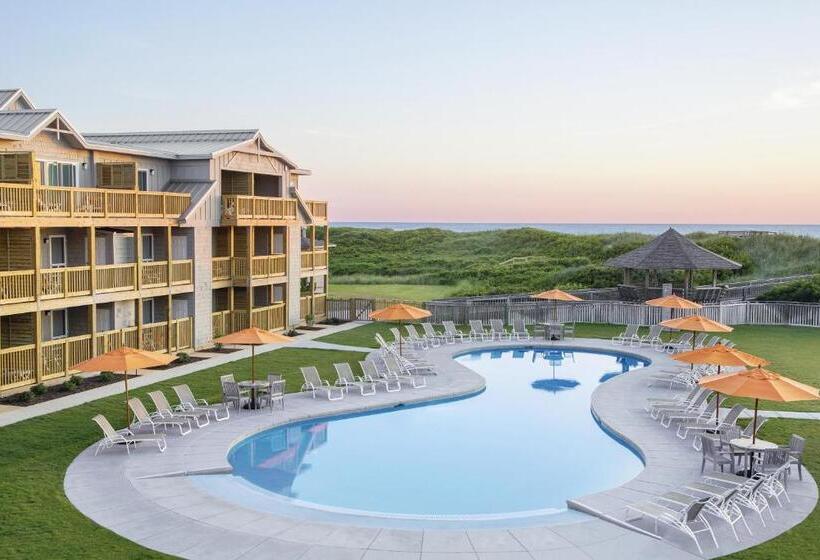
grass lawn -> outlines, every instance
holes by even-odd
[[[62,485],[65,470],[76,455],[100,437],[90,418],[101,411],[117,424],[122,424],[123,406],[121,396],[114,396],[0,429],[0,494],[3,498],[0,517],[0,557],[35,559],[70,558],[167,558],[163,555],[140,547],[91,522],[74,509],[63,494]],[[772,369],[816,385],[820,381],[813,361],[820,353],[820,331],[811,329],[739,326],[731,336],[742,349],[772,359]],[[792,560],[820,557],[820,512],[816,509],[805,522],[774,540],[730,556],[734,560],[761,560],[765,559]],[[279,372],[286,376],[289,391],[297,390],[301,384],[298,366],[316,364],[323,376],[332,379],[332,362],[361,360],[362,353],[286,348],[257,356],[257,372]],[[164,389],[171,395],[171,385],[187,382],[197,395],[210,400],[219,398],[218,376],[225,373],[234,373],[239,380],[249,378],[249,360],[242,360],[136,390],[135,395],[144,397],[149,390]],[[820,474],[820,421],[770,420],[761,432],[761,437],[785,445],[793,432],[807,437],[805,460],[808,470]],[[366,347],[375,347],[374,332],[386,332],[391,324],[371,323],[345,332],[321,337],[323,341]],[[623,330],[619,326],[578,324],[578,337],[609,337]],[[818,410],[817,405],[765,403],[768,408]]]
[[[421,302],[448,297],[452,294],[455,288],[447,285],[392,284],[344,284],[330,283],[329,288],[329,296],[336,298],[357,298],[392,299]]]
[[[95,524],[78,512],[68,501],[63,492],[63,480],[66,469],[77,454],[100,438],[99,430],[90,420],[94,414],[103,413],[117,426],[124,424],[123,395],[101,399],[76,407],[0,428],[0,494],[2,501],[0,508],[0,557],[5,559],[104,558],[133,559],[163,558],[167,556],[145,549]],[[334,379],[332,363],[363,359],[363,353],[287,348],[256,356],[256,370],[259,375],[277,371],[286,377],[288,392],[297,391],[302,384],[299,366],[316,365],[323,377]],[[239,379],[250,378],[250,360],[244,359],[132,391],[132,395],[141,397],[148,404],[147,394],[149,390],[163,389],[170,398],[173,385],[187,383],[198,397],[217,402],[221,399],[218,379],[221,374],[232,373]]]

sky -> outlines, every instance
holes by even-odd
[[[314,174],[300,184],[305,197],[330,200],[333,221],[692,223],[819,223],[820,215],[820,1],[796,1],[488,2],[476,1],[186,1],[86,2],[4,2],[3,42],[7,47],[0,63],[0,87],[23,87],[38,106],[59,108],[82,131],[260,128],[271,144]]]

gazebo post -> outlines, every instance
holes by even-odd
[[[712,286],[715,287],[717,286],[717,277],[718,279],[717,269],[712,269]]]

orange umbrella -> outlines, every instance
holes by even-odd
[[[732,396],[755,398],[755,402],[753,426],[753,444],[756,440],[757,415],[759,399],[783,402],[820,399],[820,392],[817,388],[798,382],[776,373],[766,370],[761,367],[757,367],[752,369],[701,378],[698,385]]]
[[[214,341],[225,344],[250,345],[252,350],[251,363],[252,382],[255,382],[255,345],[293,342],[293,338],[278,333],[274,333],[254,327],[250,327],[221,337]]]
[[[721,344],[717,345],[677,354],[671,357],[675,360],[692,364],[705,364],[718,366],[717,374],[720,375],[720,370],[721,366],[734,366],[759,367],[770,364],[768,360],[741,351],[734,348],[729,348]],[[717,404],[715,414],[715,419],[716,425],[719,421],[720,399],[720,393],[716,391]]]
[[[583,301],[581,298],[558,289],[551,289],[531,296],[536,299],[550,300],[553,301],[553,320],[557,320],[557,301],[566,301],[570,302]]]
[[[684,310],[687,309],[701,309],[702,305],[690,300],[672,294],[667,296],[653,299],[646,301],[645,303],[650,306]]]
[[[399,303],[387,307],[370,313],[370,318],[378,321],[399,322],[399,346],[400,356],[402,353],[402,338],[401,325],[403,321],[407,320],[412,321],[431,316],[430,312],[424,309],[418,308],[407,304]]]
[[[692,349],[695,350],[695,341],[694,332],[731,332],[733,328],[700,315],[693,315],[666,320],[658,323],[664,327],[693,332]]]
[[[85,372],[107,371],[124,372],[125,378],[126,426],[130,425],[130,411],[128,407],[128,371],[142,369],[165,365],[175,360],[171,355],[136,349],[128,347],[122,347],[74,365],[73,369]]]

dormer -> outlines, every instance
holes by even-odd
[[[10,89],[0,90],[0,111],[19,111],[34,110],[35,106],[22,89],[18,88],[16,89]]]

